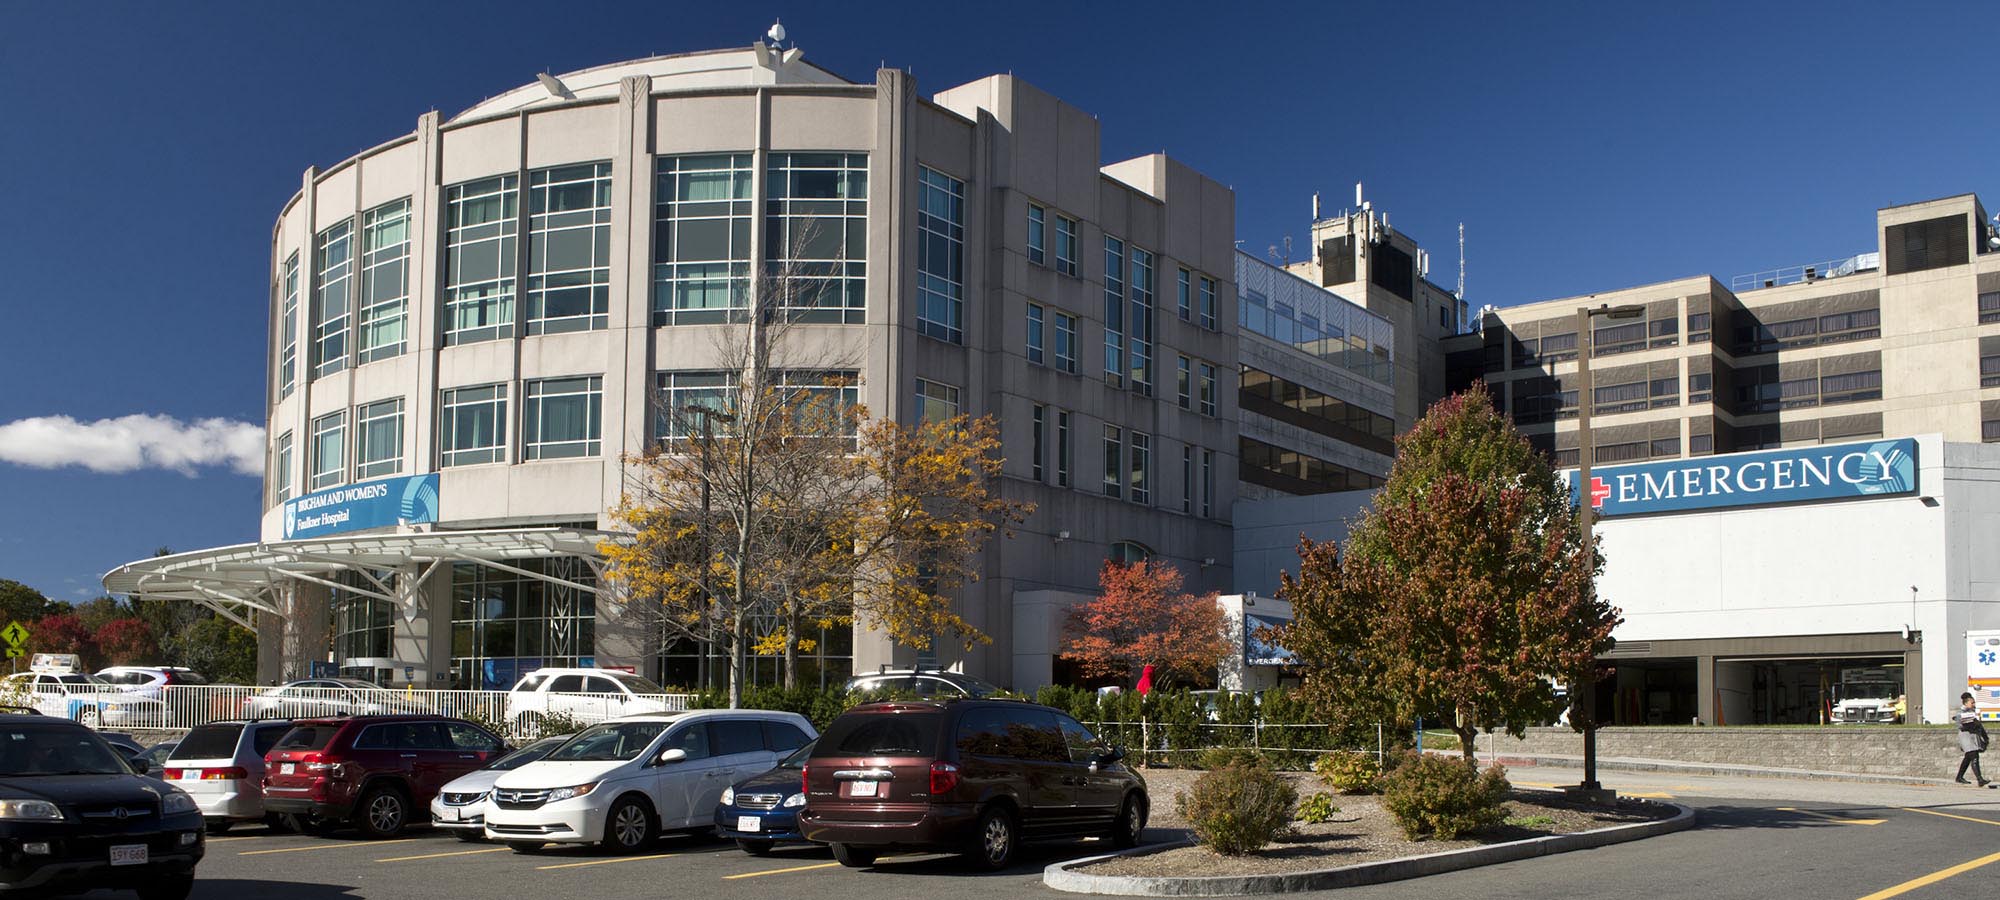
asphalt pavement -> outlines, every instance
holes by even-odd
[[[1357,900],[1413,896],[1537,900],[1588,898],[1740,897],[1761,900],[1939,900],[2000,894],[2000,791],[1955,787],[1877,785],[1607,772],[1606,785],[1624,792],[1696,807],[1701,824],[1694,830],[1616,846],[1324,894]],[[283,897],[292,900],[347,898],[503,898],[586,897],[598,900],[683,896],[729,898],[815,897],[819,900],[935,900],[939,898],[1063,898],[1040,884],[1040,870],[1051,862],[1104,851],[1103,845],[1087,841],[1029,849],[1018,867],[998,874],[971,874],[952,856],[906,855],[869,870],[844,870],[823,849],[802,846],[754,859],[725,842],[684,836],[666,836],[650,853],[612,857],[591,849],[555,849],[530,856],[421,830],[396,841],[366,841],[352,835],[318,838],[244,828],[212,840],[194,895],[203,898]],[[1509,774],[1522,786],[1548,786],[1575,781],[1576,769],[1516,769]]]

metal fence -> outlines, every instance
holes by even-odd
[[[1379,724],[1359,731],[1372,733],[1372,743],[1351,737],[1356,729],[1344,729],[1324,724],[1277,724],[1167,723],[1144,721],[1092,721],[1083,723],[1100,739],[1126,748],[1137,759],[1143,747],[1143,760],[1184,765],[1194,761],[1191,756],[1217,749],[1248,749],[1290,764],[1307,765],[1313,756],[1341,752],[1362,752],[1372,754],[1380,765],[1386,751],[1385,732]]]
[[[162,687],[157,694],[103,690],[84,693],[66,692],[55,686],[43,686],[1,698],[0,702],[32,707],[43,714],[62,717],[109,730],[185,730],[217,720],[327,717],[388,714],[433,714],[467,719],[486,725],[510,738],[532,738],[548,728],[591,723],[623,715],[688,710],[695,698],[688,694],[639,695],[448,690],[316,688],[215,685]]]

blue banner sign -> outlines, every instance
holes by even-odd
[[[439,477],[433,474],[383,479],[347,485],[307,494],[286,502],[284,508],[284,535],[286,540],[310,538],[350,531],[391,527],[399,524],[433,523],[439,519]]]
[[[1570,483],[1573,503],[1587,495],[1598,516],[1624,516],[1720,508],[1913,494],[1920,488],[1916,440],[1902,439],[1760,451],[1624,465],[1594,467],[1588,491],[1576,484],[1575,470],[1564,470],[1563,477]]]

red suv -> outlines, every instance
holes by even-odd
[[[267,753],[263,785],[265,809],[281,814],[298,831],[317,831],[348,819],[370,837],[385,838],[402,832],[414,812],[426,809],[442,785],[476,769],[507,750],[503,741],[478,726],[463,720],[441,716],[389,715],[300,721]]]
[[[858,706],[835,719],[818,741],[802,775],[807,804],[799,819],[804,838],[830,844],[836,859],[846,866],[871,866],[882,851],[894,847],[958,850],[983,869],[1001,869],[1011,864],[1021,840],[1099,835],[1121,849],[1137,844],[1149,812],[1149,799],[1143,778],[1121,762],[1124,752],[1099,742],[1086,727],[1056,709],[1023,702],[960,700],[937,702],[883,702]]]

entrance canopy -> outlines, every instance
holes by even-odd
[[[629,540],[629,535],[566,527],[461,531],[440,531],[348,536],[228,546],[138,560],[112,570],[102,578],[107,592],[151,600],[185,600],[201,604],[253,631],[249,611],[283,617],[282,595],[294,583],[305,582],[391,601],[412,610],[418,586],[441,565],[457,562],[474,563],[594,593],[597,588],[512,565],[509,561],[549,557],[579,557],[602,576],[599,542]],[[413,571],[414,577],[384,580],[376,574],[385,571]],[[358,573],[360,584],[338,582],[336,577],[347,572]]]

